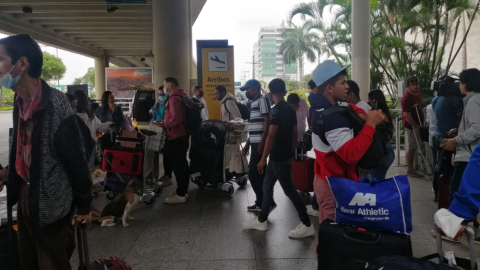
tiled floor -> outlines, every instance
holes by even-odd
[[[200,189],[192,184],[189,192],[190,198],[186,204],[170,205],[163,204],[164,198],[175,190],[173,186],[166,189],[152,208],[139,203],[132,214],[137,219],[130,222],[130,227],[101,227],[96,225],[88,233],[91,258],[114,254],[123,257],[135,270],[160,269],[209,269],[316,269],[315,237],[292,241],[286,234],[300,222],[292,204],[283,193],[279,185],[276,186],[275,197],[278,207],[269,218],[270,226],[268,232],[248,231],[241,230],[243,221],[257,217],[246,211],[246,206],[252,204],[255,198],[250,185],[245,188],[237,188],[233,196],[226,196],[220,190],[208,189]],[[430,180],[426,177],[422,179],[411,179],[411,188],[414,231],[412,235],[414,255],[418,257],[436,252],[435,241],[430,232],[433,222],[433,215],[437,207],[432,199]],[[452,250],[460,257],[468,257],[468,251],[465,241],[460,244],[443,243],[445,250]],[[93,203],[98,209],[107,202],[102,194]],[[388,175],[402,174],[405,169],[392,167]],[[76,268],[77,261],[76,253],[72,261]],[[318,220],[311,218],[317,230]],[[307,203],[309,198],[303,197]]]

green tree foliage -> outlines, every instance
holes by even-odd
[[[95,87],[95,69],[92,67],[90,67],[87,72],[86,74],[81,77],[75,78],[75,79],[72,84],[76,85],[81,84],[88,84],[93,87]]]
[[[431,100],[432,91],[429,91],[431,81],[436,80],[443,75],[455,73],[460,71],[451,72],[450,68],[464,43],[474,20],[479,13],[480,0],[371,0],[372,11],[371,50],[371,88],[379,88],[385,91],[395,105],[397,101],[397,83],[399,79],[415,75],[419,78],[425,104]],[[351,62],[351,10],[352,0],[317,0],[312,2],[297,4],[290,10],[289,19],[300,17],[305,25],[318,36],[319,55],[325,54],[329,57],[333,56],[336,61],[343,65]],[[459,25],[463,17],[467,18],[468,26],[465,34],[459,32]],[[327,11],[333,15],[331,20],[327,20],[323,15]],[[463,36],[460,43],[454,44],[459,35]],[[346,54],[340,54],[339,51],[346,51]]]
[[[47,82],[51,82],[57,80],[62,79],[64,75],[66,72],[66,67],[61,59],[47,52],[43,52],[43,62],[42,73],[41,78]]]

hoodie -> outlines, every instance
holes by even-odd
[[[368,149],[372,142],[375,129],[366,124],[356,137],[354,137],[354,132],[350,123],[346,118],[338,114],[334,114],[326,120],[324,124],[325,134],[328,144],[325,144],[320,138],[317,123],[318,116],[326,109],[332,106],[330,102],[322,96],[316,95],[309,95],[309,101],[311,105],[310,111],[310,115],[312,119],[312,140],[314,151],[316,156],[315,167],[315,174],[323,180],[331,176],[358,181],[360,177],[357,167],[357,163],[361,159]],[[360,108],[349,105],[358,113],[365,113]]]
[[[165,112],[164,127],[166,134],[166,140],[173,140],[188,135],[184,124],[186,119],[186,112],[184,103],[182,99],[185,96],[187,96],[183,89],[175,89],[169,93],[167,103],[165,107]]]

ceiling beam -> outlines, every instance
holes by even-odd
[[[67,5],[69,4],[61,5],[48,5],[32,6],[33,14],[46,13],[74,13],[83,12],[98,13],[102,13],[106,16],[108,16],[107,8],[107,4],[105,1],[102,5]],[[142,13],[151,13],[152,8],[151,5],[117,5],[118,9],[115,13],[119,14]],[[0,6],[0,13],[23,13],[22,6]]]
[[[99,24],[103,25],[124,24],[128,24],[132,25],[132,20],[120,18],[108,19],[110,18],[95,17],[97,18],[57,18],[53,20],[39,19],[21,20],[23,21],[27,21],[30,23],[38,25],[99,25]],[[141,19],[140,17],[135,19],[134,25],[138,25],[136,24],[144,25],[152,27],[153,23],[152,18],[146,18],[142,17]]]
[[[73,34],[74,37],[76,33],[77,34],[88,34],[92,33],[101,34],[107,34],[114,33],[117,35],[115,36],[120,36],[134,34],[152,35],[153,35],[153,28],[152,30],[126,29],[123,30],[119,29],[114,30],[110,29],[58,29],[60,30],[55,30],[55,32],[68,35],[69,34]]]
[[[106,32],[94,33],[90,32],[76,33],[67,33],[66,36],[69,37],[79,39],[95,38],[94,39],[101,37],[99,38],[109,38],[109,37],[113,38],[117,38],[122,37],[122,36],[115,32],[111,31],[112,32]],[[127,39],[134,38],[145,38],[145,33],[129,33],[126,37]]]
[[[119,56],[117,57],[123,56],[127,56],[146,57],[151,57],[152,53],[151,47],[150,49],[111,49],[105,50],[107,54],[108,55],[114,57]]]
[[[67,0],[69,1],[63,0],[19,0],[21,1],[15,0],[2,0],[1,4],[0,5],[16,5],[20,6],[27,5],[69,5],[105,5],[107,1],[103,0]],[[142,5],[146,5],[144,4],[117,4],[117,6]],[[147,4],[151,5],[152,1],[153,0],[146,0]]]
[[[116,58],[110,58],[109,61],[110,62],[115,65],[119,67],[136,67],[133,64],[123,59],[114,57]]]
[[[101,50],[82,44],[77,41],[47,30],[43,28],[33,25],[25,23],[20,22],[16,20],[10,18],[6,15],[0,15],[0,30],[7,34],[12,34],[25,33],[29,34],[36,40],[47,45],[58,47],[66,50],[72,52],[81,54],[89,57],[96,58],[103,58],[103,53]]]
[[[150,66],[140,60],[139,58],[135,57],[123,57],[121,58],[133,64],[138,67],[148,67]]]
[[[98,30],[102,29],[113,30],[121,30],[125,29],[126,30],[147,29],[152,30],[153,27],[151,25],[133,24],[129,23],[121,24],[108,24],[97,23],[93,24],[74,24],[70,25],[54,24],[46,24],[42,26],[49,29],[61,30],[80,29],[91,30],[93,29]],[[97,26],[94,25],[96,24]]]
[[[105,44],[101,46],[94,46],[100,49],[107,49],[105,50],[114,49],[131,49],[140,50],[138,49],[150,50],[152,49],[152,45],[150,44],[137,45],[133,44]]]
[[[52,13],[34,13],[30,14],[24,13],[18,14],[14,14],[14,18],[21,20],[55,20],[64,19],[73,21],[86,19],[86,20],[94,18],[94,19],[103,20],[139,20],[145,19],[146,20],[152,20],[152,13],[134,13],[130,14],[126,13],[101,13],[81,12],[72,14],[68,13],[62,13],[58,14]]]

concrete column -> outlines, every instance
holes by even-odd
[[[95,84],[96,100],[100,100],[102,96],[106,89],[105,90],[106,84],[106,75],[105,73],[106,63],[105,59],[95,59]]]
[[[371,7],[370,0],[356,0],[352,2],[352,57],[352,78],[359,85],[360,91],[360,98],[364,101],[368,101],[368,93],[370,90],[370,50],[371,44],[370,40],[371,26],[371,18],[370,13]]]
[[[191,48],[190,44],[191,26],[188,19],[190,6],[190,0],[164,0],[160,1],[152,1],[154,46],[153,50],[154,58],[154,81],[156,87],[161,86],[166,77],[176,77],[179,81],[180,87],[189,93],[191,61]]]

